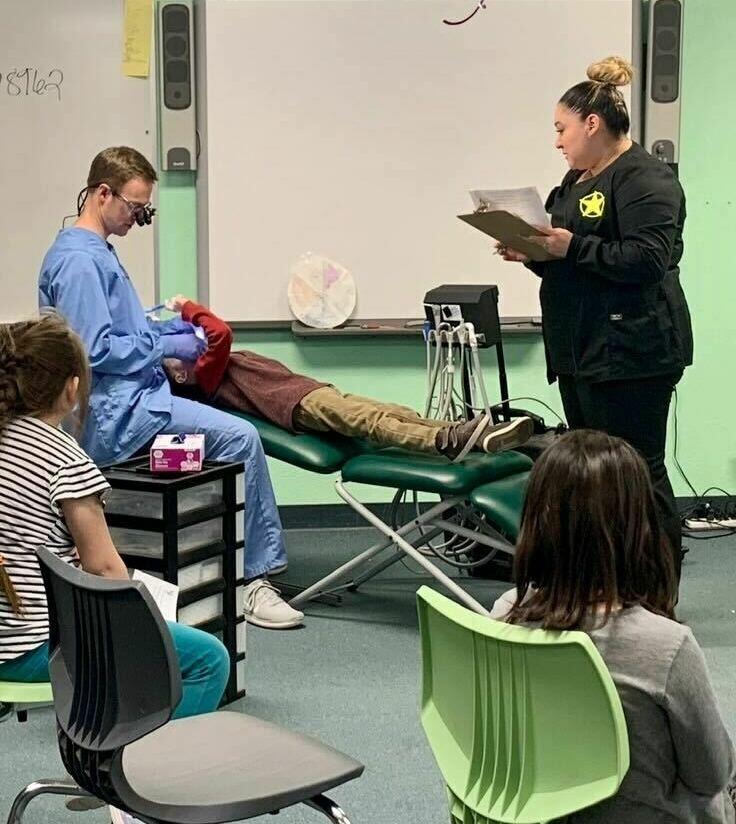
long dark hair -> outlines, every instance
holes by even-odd
[[[658,521],[648,467],[634,448],[621,439],[597,431],[579,430],[565,434],[543,453],[532,469],[522,515],[522,524],[514,562],[517,599],[506,619],[512,623],[539,622],[544,629],[577,629],[595,608],[601,624],[606,622],[614,608],[640,605],[652,612],[673,618],[676,589],[671,549]]]
[[[630,84],[633,76],[633,70],[630,63],[622,58],[613,56],[588,66],[587,72],[588,79],[573,86],[564,93],[559,102],[585,119],[589,114],[596,114],[602,119],[614,137],[626,136],[630,128],[630,119],[624,98],[618,87]]]

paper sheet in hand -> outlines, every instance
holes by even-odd
[[[504,211],[517,216],[532,226],[549,226],[549,217],[545,211],[540,195],[535,186],[515,189],[489,190],[471,190],[470,195],[476,210],[485,211]]]
[[[554,259],[542,248],[526,238],[533,236],[542,236],[543,233],[517,216],[505,211],[482,211],[464,215],[457,215],[460,219],[492,237],[510,248],[527,255],[533,261],[542,262]]]
[[[177,604],[179,588],[175,585],[148,574],[139,570],[133,570],[132,579],[139,581],[146,586],[165,620],[175,622],[177,615]]]

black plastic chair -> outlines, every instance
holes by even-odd
[[[148,591],[140,582],[105,579],[82,572],[43,549],[38,551],[50,611],[50,670],[61,760],[80,789],[143,820],[156,823],[211,824],[251,818],[304,802],[337,824],[350,824],[344,812],[322,793],[361,775],[364,766],[353,759],[313,739],[244,714],[221,711],[168,722],[181,697],[181,678],[172,638]],[[62,782],[35,782],[17,796],[7,824],[18,824],[30,799],[45,792],[75,794],[76,788]]]

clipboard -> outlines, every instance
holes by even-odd
[[[543,236],[542,232],[519,217],[509,212],[501,210],[479,211],[457,217],[475,228],[501,242],[509,247],[525,254],[534,262],[545,262],[555,259],[551,255],[539,246],[525,239],[531,236]]]

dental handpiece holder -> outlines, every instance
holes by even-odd
[[[478,348],[488,348],[501,342],[501,333],[498,309],[498,288],[494,285],[460,284],[450,284],[436,287],[427,292],[424,298],[425,315],[430,329],[438,332],[444,323],[453,329],[465,325],[473,327]]]
[[[461,355],[459,359],[462,403],[460,415],[467,420],[483,410],[495,420],[501,418],[510,419],[511,411],[506,400],[509,396],[501,336],[501,328],[498,310],[499,291],[496,285],[460,284],[448,284],[433,288],[424,296],[425,324],[425,338],[428,348],[428,373],[427,412],[430,417],[451,417],[455,395],[453,374],[443,383],[439,359],[434,359],[434,369],[430,363],[429,348],[434,345],[448,350],[449,367],[444,366],[444,372],[454,372],[452,350],[455,346]],[[477,350],[494,348],[496,352],[501,403],[491,408],[486,391]]]

